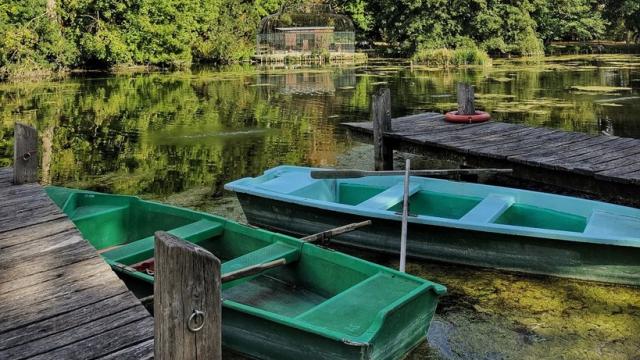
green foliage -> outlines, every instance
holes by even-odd
[[[106,69],[119,65],[145,65],[169,68],[184,68],[195,62],[225,63],[246,60],[254,53],[256,30],[261,18],[278,11],[282,6],[315,1],[311,0],[257,0],[252,2],[233,0],[55,0],[53,8],[47,9],[46,0],[2,0],[0,4],[0,78],[33,73],[48,73],[77,67]],[[384,41],[395,54],[410,55],[421,49],[422,54],[415,56],[436,59],[438,63],[474,63],[485,62],[477,48],[493,55],[538,55],[543,53],[543,46],[557,40],[588,41],[609,36],[616,39],[640,40],[640,0],[630,0],[328,0],[335,10],[350,15],[358,30],[358,38],[370,41]],[[433,49],[466,49],[455,54]]]
[[[491,60],[488,54],[484,51],[474,46],[468,46],[466,47],[461,47],[454,50],[443,48],[432,49],[428,48],[419,49],[412,57],[412,61],[419,64],[425,64],[431,66],[443,67],[477,65],[491,65]]]

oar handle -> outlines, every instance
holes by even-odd
[[[310,172],[311,178],[316,179],[326,179],[347,178],[358,178],[362,177],[367,176],[364,171],[356,170],[315,170]]]
[[[276,260],[269,262],[246,267],[241,269],[224,274],[221,278],[221,282],[223,283],[258,274],[269,269],[284,265],[286,264],[286,259],[281,258]]]
[[[405,171],[374,171],[352,170],[314,170],[309,173],[312,179],[332,179],[353,178],[357,178],[369,176],[400,176],[405,174]],[[461,175],[486,174],[499,173],[511,173],[513,169],[499,169],[489,168],[487,169],[444,169],[422,170],[412,170],[409,172],[411,176],[429,176],[434,177],[438,176]]]
[[[357,229],[371,224],[372,222],[371,220],[367,220],[362,222],[349,224],[339,227],[311,235],[301,238],[302,241],[311,242],[322,241],[326,241],[331,238]]]

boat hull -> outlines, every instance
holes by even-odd
[[[106,194],[61,188],[49,187],[47,192],[112,267],[139,297],[153,294],[153,278],[154,233],[160,229],[204,248],[222,260],[222,275],[246,268],[280,259],[286,264],[254,275],[226,282],[222,286],[222,342],[228,348],[259,359],[399,359],[425,339],[439,297],[447,291],[444,286],[287,236],[240,224],[213,215],[142,200],[136,197]]]
[[[408,224],[407,252],[410,257],[535,274],[548,275],[594,281],[640,286],[640,248],[596,243],[566,241],[532,236],[524,236],[416,223]],[[353,214],[308,206],[237,192],[237,197],[250,224],[300,236],[318,232],[331,228],[368,219],[374,220],[371,226],[335,238],[336,243],[389,253],[399,253],[400,221],[378,218],[369,218]]]

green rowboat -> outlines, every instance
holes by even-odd
[[[410,177],[407,255],[415,257],[469,265],[614,283],[640,285],[640,210],[596,201],[523,190],[421,177]],[[262,176],[240,179],[225,185],[226,189],[235,191],[250,224],[300,236],[315,233],[323,229],[368,219],[373,221],[373,225],[338,237],[332,241],[379,251],[397,253],[400,248],[401,213],[404,188],[402,176],[373,176],[339,179],[312,179],[309,172],[325,170],[290,166],[281,166],[265,171]]]
[[[213,215],[142,200],[136,197],[113,195],[48,186],[47,193],[68,216],[111,266],[125,278],[134,278],[152,288],[153,276],[143,271],[136,271],[131,267],[153,257],[154,231],[163,230],[205,248],[222,260],[222,275],[250,266],[268,263],[278,259],[286,259],[286,264],[259,274],[224,283],[222,291],[223,303],[223,345],[256,358],[275,359],[399,359],[425,339],[439,296],[447,292],[444,286],[286,236],[239,224]]]

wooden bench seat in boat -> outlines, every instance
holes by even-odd
[[[191,242],[196,243],[222,234],[225,226],[221,223],[210,221],[205,219],[201,219],[192,223],[173,229],[167,231],[169,233]],[[127,263],[139,261],[140,258],[144,259],[150,257],[145,255],[146,254],[153,251],[154,245],[154,235],[135,241],[131,242],[114,249],[102,253],[102,256],[110,260]]]
[[[301,320],[322,328],[355,336],[360,335],[366,331],[376,319],[372,314],[378,314],[398,300],[405,296],[420,285],[414,281],[397,277],[384,273],[378,273],[362,281],[303,313],[297,316],[295,320]],[[386,289],[382,293],[380,289]]]
[[[614,214],[604,211],[598,210],[594,210],[590,216],[584,231],[585,235],[604,237],[624,237],[637,238],[640,234],[640,218],[629,216]]]
[[[489,223],[494,221],[510,207],[516,200],[511,196],[491,194],[486,197],[461,218],[460,221],[474,222],[479,223]]]
[[[284,194],[288,194],[296,191],[305,187],[313,184],[317,182],[317,180],[311,178],[309,173],[303,172],[298,173],[293,173],[283,177],[277,177],[273,179],[268,180],[258,185],[257,186],[263,189],[275,192]]]
[[[376,210],[387,210],[403,200],[404,192],[404,183],[399,183],[372,197],[356,205],[357,208],[362,208]],[[410,184],[409,191],[409,196],[413,195],[420,189],[420,185],[414,184]]]

